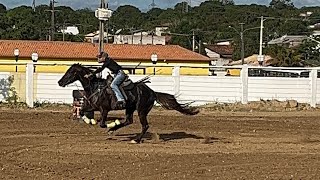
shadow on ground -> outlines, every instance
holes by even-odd
[[[148,140],[158,140],[168,142],[168,141],[186,139],[197,139],[207,141],[207,143],[213,143],[211,142],[216,141],[220,140],[218,138],[210,137],[204,137],[184,132],[178,132],[166,133],[162,133],[160,134],[147,132],[144,136],[143,139]],[[122,140],[123,141],[130,141],[137,138],[136,137],[140,134],[138,133],[135,133],[131,134],[123,134],[115,135],[115,137],[122,137],[127,138]]]

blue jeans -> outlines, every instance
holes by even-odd
[[[125,74],[124,74],[123,70],[121,70],[116,74],[115,75],[113,82],[112,80],[111,87],[112,89],[115,93],[116,97],[118,101],[123,101],[125,100],[122,94],[119,89],[119,85],[123,82],[125,78]]]

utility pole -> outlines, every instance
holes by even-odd
[[[244,23],[240,23],[241,31],[240,32],[241,46],[241,60],[242,66],[244,63],[244,45],[243,32],[244,32],[243,27]]]
[[[34,13],[35,11],[36,5],[35,0],[33,0],[32,6]]]
[[[54,41],[55,25],[55,11],[57,11],[59,10],[55,10],[54,6],[55,8],[55,5],[53,4],[58,3],[54,0],[50,0],[50,2],[51,10],[44,10],[46,11],[50,11],[51,13],[51,23],[50,34],[51,34],[49,38],[49,41]]]
[[[154,30],[152,30],[152,45],[154,45]]]
[[[54,41],[55,26],[55,8],[54,10],[55,6],[55,2],[56,4],[55,0],[52,0],[51,3],[52,8],[51,13],[52,11],[51,20],[51,40]]]
[[[154,8],[158,5],[156,5],[154,0],[151,1],[153,2],[149,5],[151,8],[152,9]]]
[[[100,8],[99,8],[95,11],[95,15],[99,20],[99,53],[103,52],[104,50],[104,29],[105,21],[109,20],[112,14],[112,11],[108,9],[109,8],[105,6],[105,0],[101,0],[100,4]]]
[[[192,44],[192,49],[194,53],[195,50],[195,33],[193,29],[193,33],[192,38],[193,39]]]
[[[104,20],[100,20],[99,23],[99,53],[103,52],[104,50]],[[101,0],[100,4],[100,8],[103,9],[105,9],[105,0]]]
[[[261,27],[256,27],[245,29],[243,27],[244,23],[239,23],[240,25],[240,33],[238,30],[231,26],[228,27],[231,28],[237,32],[240,36],[241,44],[241,62],[243,66],[244,63],[244,32],[249,31],[247,30],[257,29]]]
[[[259,17],[261,18],[260,31],[260,39],[259,50],[258,61],[261,66],[264,60],[264,56],[262,54],[263,36],[263,27],[264,29],[263,23],[266,19],[265,20],[263,16]]]
[[[191,7],[191,0],[185,0],[184,2],[186,3],[184,3],[186,7],[185,8],[185,12],[188,13],[189,11],[189,4]]]

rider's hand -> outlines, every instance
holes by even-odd
[[[89,79],[93,77],[93,74],[91,72],[90,74],[86,74],[84,77]]]

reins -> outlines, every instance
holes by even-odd
[[[106,88],[107,88],[108,85],[103,86],[102,89],[99,89],[99,88],[93,93],[88,97],[80,90],[78,85],[76,83],[76,86],[79,92],[82,96],[82,98],[83,96],[85,100],[92,106],[95,104],[91,103],[90,99],[95,95],[101,91],[102,91]],[[90,86],[90,82],[89,80],[89,85],[85,87],[89,87]]]

